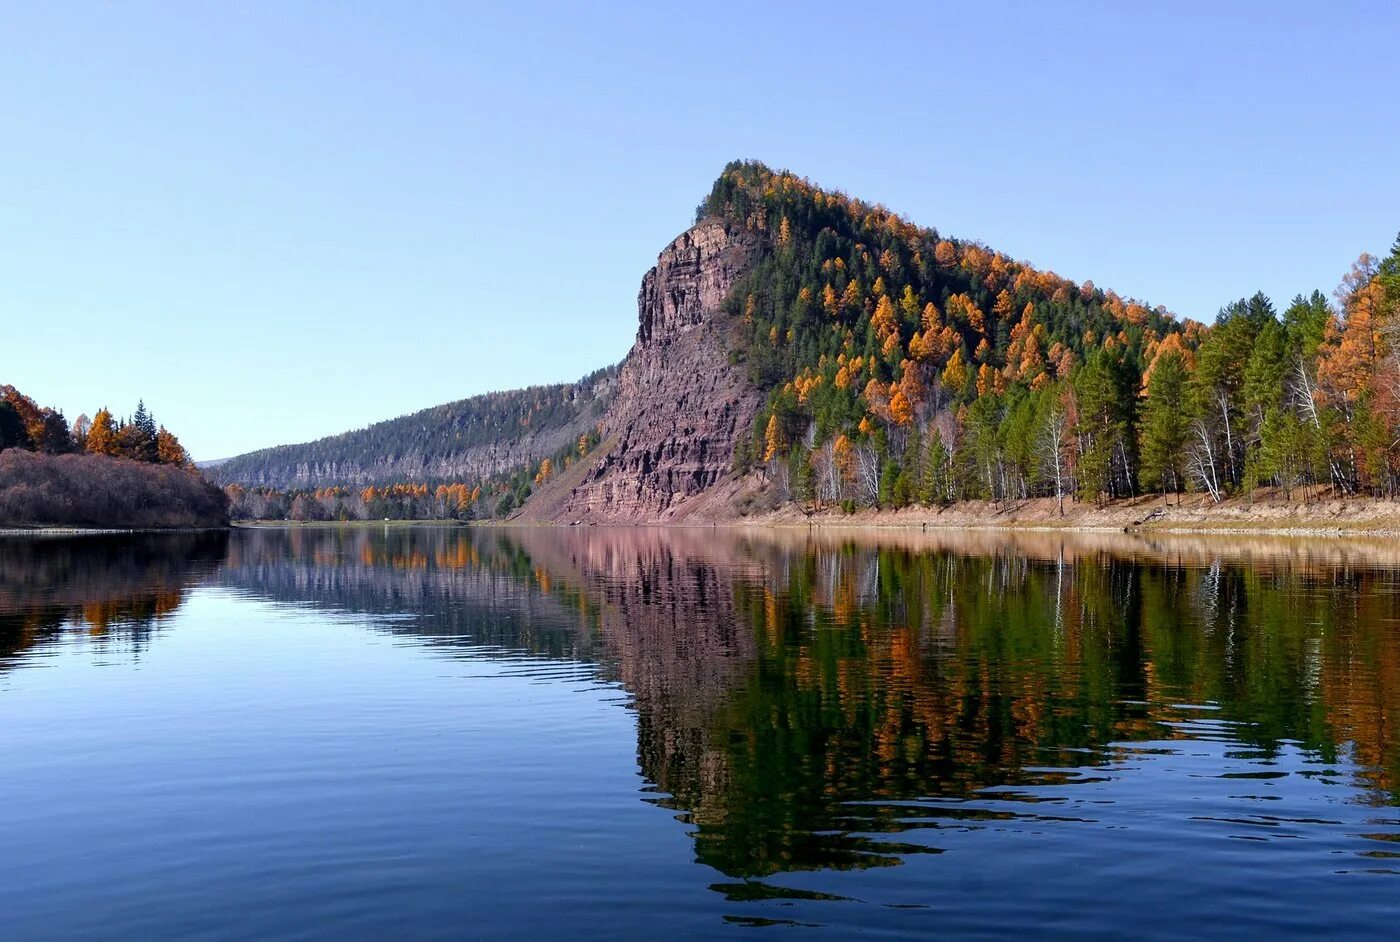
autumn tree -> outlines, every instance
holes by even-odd
[[[190,465],[190,459],[185,449],[176,436],[161,425],[158,429],[156,436],[156,455],[158,463],[175,466],[184,467]]]
[[[109,410],[104,407],[97,411],[91,423],[86,440],[88,453],[116,456],[120,453],[120,443],[118,439],[116,426],[112,415]]]
[[[764,450],[762,459],[765,463],[773,461],[785,449],[785,442],[776,411],[769,417],[764,436]]]

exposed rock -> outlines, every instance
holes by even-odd
[[[528,504],[524,517],[565,522],[657,522],[715,513],[702,495],[730,473],[736,436],[748,430],[762,397],[740,369],[730,364],[723,301],[752,260],[756,246],[753,236],[719,219],[706,219],[681,235],[659,255],[657,264],[644,277],[639,295],[639,328],[636,340],[620,371],[617,395],[602,422],[603,436],[615,443],[598,455],[584,481],[573,487],[566,501],[541,501],[534,513]]]

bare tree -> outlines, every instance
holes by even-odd
[[[861,497],[868,503],[873,504],[878,502],[880,474],[880,462],[878,453],[870,443],[862,443],[855,449],[857,486]]]
[[[1188,468],[1211,497],[1212,501],[1218,503],[1222,498],[1222,490],[1218,479],[1215,452],[1211,431],[1202,419],[1197,418],[1190,423],[1197,441],[1188,449]]]
[[[1044,473],[1053,480],[1059,517],[1064,515],[1064,502],[1066,473],[1065,469],[1064,452],[1066,446],[1065,425],[1066,411],[1061,404],[1055,403],[1048,409],[1037,445],[1037,450]]]

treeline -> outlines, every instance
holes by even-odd
[[[750,433],[736,446],[736,470],[757,468],[774,482],[778,496],[813,506],[896,507],[971,499],[1007,500],[1043,496],[1098,501],[1147,493],[1201,492],[1216,501],[1266,485],[1306,498],[1322,486],[1344,494],[1395,495],[1400,476],[1400,240],[1384,260],[1363,254],[1331,301],[1319,291],[1297,296],[1281,314],[1262,293],[1227,305],[1211,327],[1008,258],[979,244],[944,238],[885,209],[817,188],[804,179],[746,162],[730,164],[698,211],[699,216],[721,216],[759,236],[761,259],[725,301],[739,332],[733,356],[769,396]]]
[[[536,462],[521,465],[512,472],[495,475],[476,481],[399,482],[361,487],[345,485],[285,490],[266,486],[225,485],[234,520],[287,520],[303,522],[369,520],[485,520],[506,518],[523,504],[536,489],[592,452],[601,440],[597,428],[580,436],[576,442]]]
[[[305,444],[278,446],[237,456],[210,470],[222,482],[282,489],[339,485],[391,484],[397,481],[450,481],[480,475],[486,459],[471,459],[468,449],[519,443],[518,451],[539,461],[542,456],[567,447],[581,434],[596,426],[615,392],[617,366],[595,371],[575,382],[485,394],[434,407]]]
[[[70,425],[62,411],[42,406],[10,385],[0,385],[0,451],[14,448],[54,455],[77,453],[86,453],[182,467],[191,467],[189,456],[175,435],[159,424],[141,400],[131,417],[118,419],[104,406],[90,420],[84,413]]]

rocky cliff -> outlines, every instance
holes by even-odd
[[[600,424],[605,442],[581,480],[561,480],[553,493],[541,492],[525,507],[524,519],[561,522],[657,522],[727,514],[712,488],[730,473],[736,436],[749,428],[762,396],[729,358],[727,317],[721,305],[736,280],[747,270],[758,248],[753,236],[732,223],[713,218],[703,220],[670,243],[644,278],[638,298],[639,326],[636,340],[619,373],[617,394]]]

